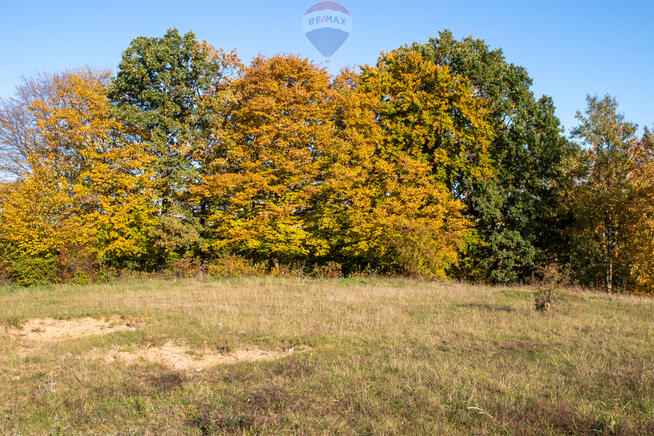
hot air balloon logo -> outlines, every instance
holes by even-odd
[[[315,4],[308,9],[303,18],[303,31],[308,39],[325,58],[329,58],[340,48],[350,35],[352,28],[352,18],[348,10],[343,6],[335,2],[327,1],[323,1]]]

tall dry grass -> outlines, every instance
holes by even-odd
[[[613,297],[581,292],[562,292],[550,313],[535,311],[532,289],[475,286],[456,283],[432,283],[393,279],[351,279],[321,280],[266,278],[249,279],[152,281],[147,280],[78,287],[70,286],[0,290],[0,322],[8,328],[30,318],[121,315],[137,323],[137,331],[48,343],[30,353],[15,338],[0,333],[0,429],[2,433],[88,432],[93,433],[145,432],[177,434],[248,433],[431,434],[654,434],[654,301],[637,297]],[[93,349],[148,347],[171,341],[199,349],[210,348],[227,351],[254,346],[277,351],[304,344],[312,350],[271,362],[245,362],[232,366],[219,366],[200,373],[186,373],[143,361],[135,365],[89,360],[83,356]]]

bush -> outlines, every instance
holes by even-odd
[[[60,281],[59,276],[59,262],[56,256],[43,257],[18,256],[10,259],[10,276],[13,282],[21,286],[33,286],[54,283]]]
[[[139,280],[147,280],[152,279],[157,277],[155,273],[151,272],[132,269],[126,269],[119,270],[116,277],[122,280],[130,281]]]
[[[255,276],[265,275],[266,269],[263,265],[254,263],[244,257],[228,254],[224,254],[207,266],[207,271],[210,276],[216,278],[236,277]]]
[[[535,302],[535,307],[537,311],[545,312],[549,312],[553,306],[559,299],[556,291],[559,287],[568,285],[571,283],[569,270],[557,264],[553,264],[540,268],[533,274],[533,280],[538,282],[543,287],[534,294]]]
[[[348,277],[353,278],[363,279],[372,278],[377,278],[382,276],[379,270],[373,268],[368,264],[365,268],[361,269],[361,268],[354,270],[347,275]]]
[[[572,274],[569,267],[565,267],[554,263],[546,266],[539,267],[532,273],[531,284],[534,285],[541,285],[547,287],[553,287],[553,288],[573,285]]]
[[[274,260],[273,265],[270,270],[269,274],[273,277],[288,278],[303,278],[306,276],[305,271],[305,267],[304,263],[300,262],[281,264],[276,260]]]
[[[94,255],[83,247],[73,247],[62,249],[59,254],[58,265],[58,277],[63,283],[84,284],[88,284],[95,280],[96,274],[96,265]]]
[[[93,279],[94,278],[87,274],[82,271],[76,271],[73,276],[70,280],[70,283],[78,285],[86,285],[90,284],[93,280]]]
[[[537,291],[534,295],[535,301],[535,307],[537,311],[544,312],[548,312],[552,309],[552,305],[553,305],[557,298],[552,289],[542,289]]]
[[[170,275],[175,278],[191,278],[196,277],[202,274],[204,269],[200,259],[192,256],[185,256],[171,262],[168,267],[165,275]]]
[[[52,253],[37,255],[29,255],[14,251],[6,250],[4,254],[5,258],[4,263],[0,263],[0,282],[12,282],[20,286],[34,286],[55,283],[89,284],[96,279],[96,267],[92,253],[82,247],[64,248],[59,254]]]
[[[312,276],[316,278],[323,279],[330,279],[339,278],[343,276],[342,269],[342,264],[335,262],[331,261],[324,265],[315,265],[312,272]]]

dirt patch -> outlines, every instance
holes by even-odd
[[[7,329],[8,334],[17,338],[32,341],[47,342],[91,336],[108,334],[119,331],[125,331],[136,330],[132,324],[117,316],[100,320],[89,317],[85,318],[66,320],[60,320],[48,318],[44,319],[32,319],[22,324],[21,328],[16,328],[12,327]]]
[[[200,371],[217,365],[244,362],[275,360],[310,348],[302,346],[289,349],[285,351],[269,351],[254,347],[227,353],[209,349],[197,350],[167,342],[163,346],[127,349],[116,347],[109,350],[93,350],[85,356],[91,359],[100,359],[110,362],[118,361],[130,364],[140,361],[148,361],[159,364],[175,370],[188,371]],[[15,351],[22,356],[32,355],[43,350],[47,343],[70,339],[109,334],[115,332],[136,330],[135,325],[118,316],[105,319],[83,318],[67,320],[61,320],[49,318],[28,320],[17,327],[5,327],[4,331],[16,341]]]
[[[109,363],[118,361],[130,364],[143,360],[163,365],[176,370],[192,370],[199,371],[222,364],[234,364],[240,362],[267,361],[279,359],[295,353],[310,349],[304,346],[292,348],[285,351],[270,351],[254,348],[227,353],[222,353],[208,349],[197,351],[168,342],[162,346],[127,351],[117,348],[109,350],[94,350],[88,354],[88,358],[102,359]]]

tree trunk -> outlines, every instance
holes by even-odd
[[[604,238],[604,247],[606,267],[605,274],[606,293],[611,294],[613,290],[613,267],[617,241],[617,231],[615,221],[615,215],[613,211],[610,211],[605,214],[603,234]]]
[[[612,293],[613,271],[613,261],[612,257],[609,257],[607,269],[606,282],[607,293],[610,295]]]

